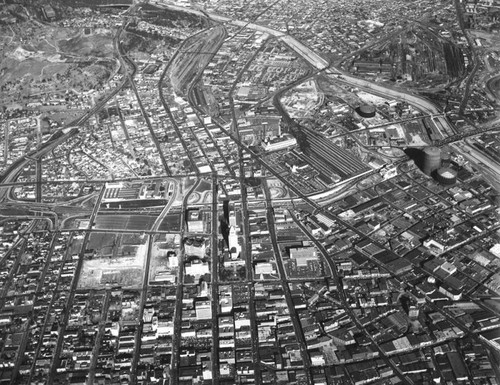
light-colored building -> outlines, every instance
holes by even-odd
[[[284,134],[281,136],[268,139],[262,142],[262,147],[266,152],[288,149],[297,146],[297,141],[292,135],[288,134]]]
[[[290,252],[290,257],[296,261],[298,267],[307,267],[309,261],[313,261],[317,260],[317,253],[315,247],[299,247],[297,248],[291,248],[289,252]]]
[[[195,305],[196,315],[197,320],[210,319],[212,318],[212,311],[211,302],[209,301],[199,301],[198,303],[197,301]]]

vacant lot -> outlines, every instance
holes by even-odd
[[[142,284],[144,264],[145,258],[147,254],[147,245],[143,244],[134,246],[128,245],[123,247],[116,245],[120,248],[116,257],[108,256],[86,260],[84,261],[81,275],[78,286],[80,288],[102,288],[108,285],[118,285],[126,287],[138,287]],[[110,241],[105,238],[102,238],[103,241]],[[98,238],[97,236],[94,241],[97,242]]]
[[[100,248],[107,247],[112,247],[115,242],[115,234],[97,233],[93,233],[90,235],[89,242],[89,249],[94,249],[96,250]]]
[[[176,232],[180,231],[180,214],[168,214],[165,218],[161,224],[159,228],[159,231],[172,232]]]

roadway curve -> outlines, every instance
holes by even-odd
[[[271,35],[280,40],[287,45],[318,71],[323,71],[328,75],[337,81],[342,82],[350,86],[356,87],[370,93],[384,97],[388,97],[404,101],[414,106],[426,115],[430,115],[437,131],[443,140],[450,136],[457,135],[456,129],[447,119],[443,112],[431,102],[424,98],[398,88],[371,82],[365,80],[351,75],[333,66],[326,60],[310,48],[293,37],[282,32],[269,27],[250,22],[238,21],[224,16],[203,12],[198,10],[171,5],[161,5],[163,7],[195,14],[201,17],[208,17],[215,21],[255,30]],[[474,160],[464,151],[459,146],[453,146],[456,151],[470,160]],[[500,167],[496,163],[492,169],[493,173],[500,173]]]
[[[500,75],[497,75],[487,80],[486,84],[486,88],[493,98],[495,98],[497,101],[500,100]]]
[[[247,22],[236,20],[223,16],[211,13],[206,13],[198,10],[176,6],[168,4],[161,7],[195,14],[201,17],[205,16],[215,21],[255,30],[271,35],[280,40],[287,45],[317,70],[326,72],[326,74],[335,77],[339,80],[352,86],[357,87],[371,93],[405,101],[413,105],[423,112],[429,115],[442,115],[435,117],[436,128],[443,137],[447,134],[455,132],[454,128],[446,119],[435,105],[426,99],[402,90],[379,84],[369,82],[360,78],[354,77],[331,65],[328,61],[304,44],[293,37],[282,32],[268,27],[251,22]]]
[[[143,318],[144,314],[144,311],[147,299],[150,274],[150,269],[155,236],[154,232],[157,232],[163,221],[169,212],[176,199],[179,189],[178,181],[174,179],[169,180],[174,183],[174,192],[160,214],[155,221],[151,229],[152,233],[148,233],[147,246],[147,252],[144,264],[143,280],[139,305],[139,312],[138,316],[139,324],[135,337],[135,346],[137,347],[134,351],[131,368],[131,375],[132,383],[137,383],[137,367],[140,357],[141,336],[144,322]]]
[[[126,76],[124,81],[101,99],[82,116],[70,122],[55,132],[48,141],[43,144],[40,149],[31,152],[23,157],[18,159],[5,171],[0,180],[0,201],[4,201],[10,190],[10,186],[4,186],[5,183],[11,183],[15,181],[24,167],[31,161],[44,156],[50,151],[79,132],[78,126],[80,126],[88,120],[108,103],[129,81]],[[113,39],[117,40],[121,32],[121,28]],[[134,77],[136,70],[134,66],[133,71],[129,76]]]

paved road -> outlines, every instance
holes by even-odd
[[[165,84],[164,86],[165,79],[171,70],[174,62],[176,58],[182,51],[189,41],[191,39],[199,34],[200,34],[204,31],[201,31],[191,36],[183,41],[171,57],[159,79],[158,84],[158,89],[161,103],[182,145],[185,152],[189,159],[191,166],[194,170],[198,177],[200,173],[192,154],[190,150],[188,145],[184,139],[181,131],[179,126],[176,121],[174,116],[171,111],[166,99],[164,91]]]
[[[151,138],[154,143],[160,157],[160,159],[165,170],[168,175],[171,175],[171,172],[164,155],[162,150],[158,139],[153,129],[149,115],[144,106],[141,98],[136,86],[133,76],[137,71],[137,66],[124,52],[119,40],[123,29],[122,27],[119,32],[114,39],[115,49],[118,53],[121,61],[126,69],[128,63],[133,69],[132,73],[127,71],[127,75],[128,81],[133,91],[144,119],[148,128]]]
[[[472,145],[466,141],[459,143],[455,143],[451,145],[456,152],[461,153],[463,157],[473,163],[477,164],[479,169],[483,171],[490,181],[492,183],[498,188],[500,187],[500,165],[480,151]]]
[[[212,328],[212,385],[219,385],[219,367],[220,363],[218,358],[219,356],[219,328],[218,324],[219,294],[219,266],[218,231],[219,226],[218,215],[218,181],[215,173],[212,178],[212,198],[211,221],[211,230],[212,232],[210,244],[211,250],[211,290]]]
[[[154,233],[159,231],[158,229],[169,212],[173,204],[178,193],[179,186],[177,180],[171,180],[174,186],[174,189],[171,197],[155,221],[151,229],[151,233],[148,234],[147,245],[148,245],[146,257],[144,262],[143,281],[139,305],[139,312],[138,317],[139,325],[138,325],[135,337],[135,346],[131,368],[131,379],[132,383],[136,383],[137,379],[137,367],[140,356],[141,338],[144,321],[143,320],[145,303],[146,304],[149,280],[150,268],[155,236]]]
[[[71,122],[59,130],[40,148],[15,161],[5,172],[2,178],[0,186],[0,201],[5,200],[10,190],[9,184],[15,181],[24,167],[33,159],[41,158],[58,146],[62,143],[66,141],[79,132],[77,126],[80,126],[88,120],[102,108],[105,106],[108,101],[112,98],[127,84],[128,80],[126,80],[102,99],[93,107],[89,110],[81,117]],[[62,135],[56,138],[56,134]]]
[[[43,344],[43,340],[49,319],[53,316],[52,309],[56,299],[56,295],[53,295],[58,292],[60,281],[60,277],[63,270],[65,264],[61,262],[59,269],[58,278],[56,281],[56,287],[52,291],[52,296],[50,301],[45,311],[46,311],[43,323],[40,328],[39,337],[34,354],[33,355],[34,360],[33,360],[29,377],[27,383],[31,383],[32,377],[34,376],[35,372],[36,361],[40,354],[40,350],[45,347]],[[51,261],[52,255],[58,234],[54,234],[47,259],[45,263],[43,276],[40,277],[40,281],[37,289],[37,293],[40,293],[43,287],[46,273],[48,269],[49,265]],[[30,334],[26,332],[24,338]],[[15,370],[16,375],[19,374]]]
[[[59,367],[61,351],[63,346],[63,341],[64,333],[70,317],[70,311],[76,291],[80,274],[82,269],[84,256],[91,233],[90,231],[85,233],[80,253],[79,252],[78,260],[74,275],[72,280],[69,294],[65,306],[65,311],[63,311],[63,317],[58,332],[58,338],[52,361],[49,375],[47,383],[50,385],[53,384],[57,368]],[[104,186],[103,186],[96,202],[92,213],[89,219],[88,230],[93,227],[105,190]]]
[[[288,211],[290,216],[297,225],[309,238],[315,245],[323,256],[323,260],[327,262],[332,273],[337,286],[337,292],[341,301],[342,306],[352,321],[357,327],[372,343],[376,348],[381,358],[385,361],[388,366],[392,368],[394,372],[404,384],[410,385],[414,385],[414,383],[411,379],[404,375],[402,371],[394,363],[380,347],[371,334],[367,332],[365,327],[360,322],[354,313],[347,301],[347,297],[343,288],[343,285],[338,273],[337,267],[324,247],[295,216],[293,212]]]
[[[306,377],[308,384],[314,384],[311,373],[311,362],[310,357],[307,351],[307,346],[300,321],[296,311],[288,282],[284,265],[280,249],[277,240],[274,217],[274,211],[270,192],[265,180],[262,184],[264,193],[266,198],[266,216],[269,233],[272,244],[276,262],[278,268],[279,274],[290,316],[295,332],[297,342],[300,346],[300,351]]]
[[[89,368],[89,373],[87,379],[87,385],[93,385],[96,372],[95,371],[98,359],[100,349],[102,341],[104,335],[107,318],[111,296],[111,290],[107,289],[105,293],[105,297],[101,313],[101,319],[98,324],[97,328],[97,334],[92,352],[91,361]]]
[[[242,239],[242,255],[245,259],[246,275],[246,281],[250,284],[248,288],[250,295],[249,301],[250,325],[252,333],[251,344],[254,375],[256,385],[262,384],[261,366],[257,364],[260,362],[260,356],[258,344],[258,334],[257,323],[255,315],[255,294],[253,284],[253,271],[252,256],[250,238],[250,230],[248,218],[248,199],[247,186],[245,182],[245,167],[244,152],[242,147],[238,145],[238,166],[239,182],[241,193],[241,207]],[[243,74],[257,54],[260,50],[259,48],[238,73],[231,86],[228,97],[230,106],[232,122],[233,122],[232,131],[237,141],[240,142],[240,135],[237,121],[233,95],[237,85]]]
[[[452,134],[456,131],[434,104],[426,99],[405,91],[380,84],[367,81],[350,75],[341,70],[330,65],[330,63],[310,48],[293,37],[282,32],[271,28],[254,23],[235,20],[227,17],[209,13],[202,12],[197,10],[170,5],[165,5],[166,8],[174,9],[196,14],[201,17],[209,17],[213,20],[263,32],[271,35],[281,40],[302,57],[315,68],[322,71],[331,76],[352,86],[360,88],[368,92],[405,101],[415,106],[427,115],[438,115],[434,121],[438,132],[444,137]]]
[[[185,192],[181,213],[181,244],[178,256],[178,268],[177,285],[176,298],[177,298],[173,321],[174,325],[174,333],[172,337],[172,351],[170,367],[170,372],[171,384],[176,385],[181,381],[179,379],[180,370],[179,366],[180,362],[181,338],[182,305],[183,292],[184,270],[185,251],[184,242],[184,237],[186,226],[185,214],[188,204],[189,197],[201,183],[201,179],[198,178],[189,191]]]

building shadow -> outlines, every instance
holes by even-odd
[[[423,170],[424,160],[424,151],[420,149],[407,147],[404,151],[407,156],[412,160],[413,160],[416,166],[421,170]]]

